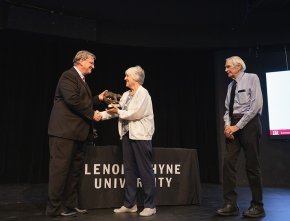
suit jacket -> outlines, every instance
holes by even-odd
[[[93,97],[89,88],[87,84],[83,81],[74,67],[66,71],[62,74],[60,78],[55,92],[54,103],[51,113],[48,128],[48,134],[54,136],[75,140],[81,141],[85,141],[89,136],[92,131],[94,109],[93,108],[94,105],[100,103],[98,96]]]

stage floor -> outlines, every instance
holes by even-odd
[[[88,214],[81,214],[76,217],[70,218],[50,218],[45,216],[44,212],[47,194],[47,184],[41,184],[33,185],[0,185],[0,221],[11,221],[15,220],[28,221],[62,220],[87,221],[94,221],[98,220],[105,221],[137,221],[141,220],[152,221],[194,221],[218,221],[225,220],[229,221],[236,220],[249,220],[286,221],[290,220],[290,212],[289,208],[290,202],[290,188],[274,188],[264,187],[264,206],[266,213],[266,217],[257,219],[246,219],[241,216],[224,218],[215,215],[216,208],[222,206],[222,186],[218,184],[202,184],[202,200],[201,205],[169,206],[161,206],[157,207],[157,214],[150,217],[140,217],[136,214],[114,214],[111,209],[101,209],[89,210]],[[248,187],[238,187],[239,198],[238,202],[241,212],[249,206],[250,196],[251,195]]]

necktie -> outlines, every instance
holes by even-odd
[[[236,85],[237,82],[234,80],[233,83],[231,90],[230,98],[229,111],[229,115],[231,119],[233,116],[233,108],[235,95]]]

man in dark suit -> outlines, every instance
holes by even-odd
[[[84,157],[84,153],[83,149],[85,142],[91,138],[93,133],[93,120],[97,121],[99,116],[95,110],[94,112],[93,106],[101,102],[103,98],[105,91],[97,96],[93,97],[89,88],[85,81],[85,76],[92,73],[94,66],[95,55],[87,51],[79,51],[75,56],[73,60],[74,66],[62,74],[60,78],[55,92],[54,103],[51,113],[48,128],[50,155],[48,195],[48,201],[46,210],[46,214],[51,217],[58,216],[74,216],[78,213],[86,213],[86,209],[80,209],[78,203],[78,185]]]

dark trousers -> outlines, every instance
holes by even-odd
[[[46,211],[46,215],[58,215],[61,213],[78,206],[78,186],[80,178],[80,175],[83,164],[84,157],[83,146],[84,143],[82,142],[50,136],[49,139],[50,155],[49,172],[48,195],[48,201]]]
[[[123,156],[124,169],[125,183],[125,194],[124,207],[130,208],[137,203],[137,178],[139,177],[141,178],[143,193],[144,191],[144,208],[155,208],[155,204],[154,200],[155,196],[155,178],[153,170],[152,161],[152,145],[151,140],[130,140],[127,134],[122,138]]]
[[[235,140],[226,139],[226,151],[224,159],[223,172],[223,185],[224,199],[225,203],[232,204],[236,204],[237,200],[237,192],[235,191],[236,185],[236,172],[237,174],[236,166],[237,162],[241,149],[243,149],[245,157],[245,166],[246,172],[250,187],[252,195],[252,200],[250,204],[263,205],[262,200],[262,192],[261,173],[259,160],[260,150],[260,140],[262,128],[259,116],[258,115],[252,119],[245,127],[234,134]],[[232,125],[235,125],[239,119],[232,121]]]

